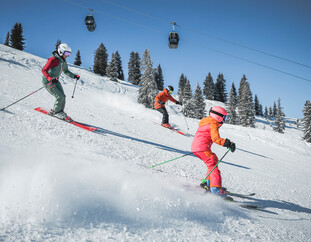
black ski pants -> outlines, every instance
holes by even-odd
[[[169,123],[169,116],[167,111],[165,107],[161,107],[156,110],[163,114],[162,123],[164,124]]]

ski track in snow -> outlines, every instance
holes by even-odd
[[[60,78],[67,97],[66,112],[75,120],[98,127],[98,131],[92,133],[34,111],[35,107],[51,108],[55,99],[44,89],[0,113],[0,221],[0,240],[11,241],[79,241],[83,240],[100,241],[116,240],[121,241],[226,241],[230,240],[245,241],[310,241],[311,209],[310,187],[311,155],[311,146],[300,139],[303,133],[288,121],[285,134],[277,134],[264,120],[258,119],[256,129],[225,124],[220,130],[220,135],[237,143],[237,152],[228,154],[220,165],[223,178],[223,185],[233,192],[245,193],[256,192],[255,196],[248,199],[235,199],[264,207],[264,211],[254,211],[241,208],[236,204],[223,201],[216,197],[205,194],[196,188],[206,173],[205,165],[198,159],[190,155],[150,170],[151,165],[189,153],[193,136],[186,137],[153,124],[161,121],[161,115],[155,111],[147,109],[136,103],[138,88],[126,82],[114,83],[81,67],[69,66],[71,71],[80,75],[74,99],[71,97],[75,81],[64,75]],[[41,87],[41,71],[46,59],[0,45],[0,102],[2,108]],[[188,129],[178,106],[168,103],[170,122],[191,135],[195,134],[199,120],[187,119]],[[214,144],[212,148],[220,158],[227,150]],[[207,102],[207,110],[213,105],[222,105],[216,102]]]

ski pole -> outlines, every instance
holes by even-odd
[[[183,107],[182,110],[182,114],[184,118],[187,128],[188,131],[189,129],[189,128],[186,118],[185,114],[184,116]]]
[[[34,91],[26,96],[9,105],[1,109],[1,111],[3,111],[7,108],[13,105],[22,100],[35,93],[44,88],[44,86],[42,86],[42,87],[38,89],[35,91]]]
[[[78,79],[76,79],[76,80],[73,92],[72,97],[73,99],[74,97],[74,95],[77,83]]]
[[[174,160],[179,159],[188,155],[192,154],[192,152],[185,154],[181,156],[168,160],[157,164],[155,164],[151,166],[149,167],[151,168],[155,168],[153,167],[157,166],[170,162]]]
[[[213,171],[218,165],[227,154],[231,149],[232,148],[228,148],[228,149],[221,159],[219,160],[215,166],[209,173],[206,177],[205,180],[208,178]]]

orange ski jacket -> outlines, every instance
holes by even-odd
[[[161,107],[165,107],[165,103],[169,100],[175,103],[177,102],[170,94],[167,90],[166,88],[162,91],[164,92],[160,92],[155,98],[155,105],[154,103],[155,109],[157,109]]]
[[[194,139],[192,143],[191,150],[193,152],[197,152],[210,151],[211,147],[213,143],[217,143],[219,145],[223,146],[225,142],[225,139],[221,138],[219,135],[219,131],[218,131],[222,124],[218,122],[212,118],[208,116],[208,117],[202,119],[199,123],[199,127],[195,135]]]

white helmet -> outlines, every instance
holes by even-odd
[[[63,43],[59,45],[58,50],[58,54],[61,56],[63,56],[66,51],[68,53],[68,57],[71,53],[71,49],[69,45],[65,43]]]

